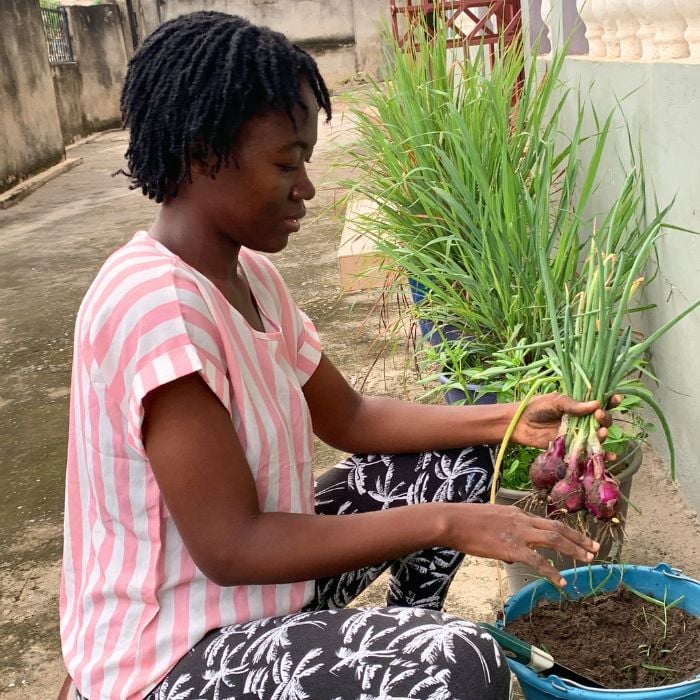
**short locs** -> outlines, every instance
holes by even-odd
[[[213,157],[212,176],[227,162],[239,130],[246,121],[266,108],[283,111],[291,117],[294,105],[301,105],[301,78],[307,80],[320,107],[330,120],[331,108],[328,90],[312,57],[281,34],[253,24],[238,16],[216,12],[195,12],[165,22],[150,35],[130,60],[121,97],[122,124],[130,129],[130,141],[126,156],[132,185],[157,202],[176,196],[179,184],[190,177],[191,157],[206,161]]]

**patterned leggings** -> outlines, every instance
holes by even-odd
[[[214,630],[185,655],[146,700],[239,700],[371,700],[409,698],[471,700],[500,700],[510,697],[510,674],[501,651],[489,635],[474,624],[441,612],[445,596],[464,555],[448,549],[431,549],[393,561],[317,581],[315,599],[300,613],[258,620]],[[493,459],[487,446],[418,454],[353,456],[322,474],[316,484],[316,511],[325,514],[349,514],[427,502],[483,502],[488,500]],[[386,609],[352,609],[344,607],[388,568],[391,572]]]

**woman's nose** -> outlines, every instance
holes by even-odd
[[[293,187],[291,195],[294,200],[310,200],[314,198],[315,194],[315,188],[306,171],[305,167],[302,171],[302,175]]]

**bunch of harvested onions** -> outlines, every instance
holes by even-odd
[[[614,394],[637,396],[655,412],[663,429],[670,448],[672,477],[676,474],[673,444],[668,424],[652,393],[643,383],[641,376],[650,376],[645,357],[650,347],[657,339],[700,305],[697,301],[642,341],[634,343],[632,328],[625,321],[634,310],[633,297],[644,281],[641,274],[661,233],[662,213],[640,235],[638,249],[616,248],[610,237],[600,233],[591,238],[582,274],[586,280],[585,288],[567,301],[563,309],[556,306],[549,260],[542,248],[539,258],[553,340],[549,349],[549,372],[547,378],[534,383],[521,409],[544,381],[550,383],[554,376],[562,392],[579,401],[597,400],[605,407]],[[558,437],[552,442],[546,452],[536,458],[530,468],[530,478],[534,488],[556,513],[566,514],[586,510],[597,519],[605,521],[615,520],[620,496],[619,484],[606,468],[604,451],[597,434],[598,426],[594,416],[582,417],[566,416],[562,422]],[[505,448],[520,415],[516,415],[504,440],[496,468],[497,475]]]

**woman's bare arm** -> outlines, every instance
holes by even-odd
[[[325,354],[316,371],[303,388],[311,412],[315,434],[329,444],[349,453],[400,453],[500,443],[517,407],[514,403],[506,404],[467,406],[426,405],[384,397],[363,396],[351,387]],[[512,438],[513,442],[543,448],[556,436],[563,414],[584,415],[594,411],[601,426],[610,425],[609,413],[598,409],[598,401],[579,403],[559,394],[548,394],[533,398],[520,419]],[[603,426],[598,434],[603,440],[608,432]]]

